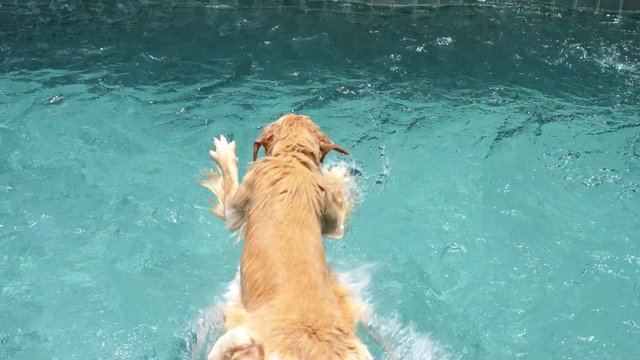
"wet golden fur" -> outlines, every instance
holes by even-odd
[[[319,167],[325,155],[330,150],[346,151],[335,144],[306,116],[288,114],[266,127],[254,145],[254,161],[259,147],[264,146],[266,156],[253,162],[241,185],[237,181],[237,160],[235,156],[235,143],[227,143],[223,137],[216,139],[216,150],[209,153],[218,165],[221,175],[212,172],[203,184],[215,193],[220,203],[211,211],[224,219],[228,229],[238,231],[245,241],[241,263],[241,298],[237,304],[232,304],[225,310],[225,327],[227,331],[217,342],[209,355],[210,360],[233,359],[371,359],[371,355],[357,337],[355,330],[357,322],[365,309],[336,279],[327,265],[322,240],[323,235],[339,238],[343,235],[344,223],[352,204],[347,190],[349,178],[344,169],[335,168],[323,173]]]

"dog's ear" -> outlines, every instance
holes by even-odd
[[[258,153],[261,146],[265,147],[265,152],[269,152],[273,139],[275,128],[273,123],[265,128],[259,136],[255,141],[253,147],[253,160],[254,162],[257,158]]]
[[[253,147],[253,161],[256,161],[257,157],[260,147],[260,146],[264,146],[264,144],[258,141],[255,141]],[[266,150],[266,145],[265,148]]]
[[[321,140],[320,144],[321,154],[320,162],[322,162],[327,153],[331,151],[331,150],[335,150],[343,154],[348,155],[349,155],[349,152],[342,147],[338,145],[333,143],[327,136],[323,135],[322,135],[320,139]]]

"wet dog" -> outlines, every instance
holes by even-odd
[[[214,141],[215,150],[209,153],[217,165],[220,173],[207,173],[208,179],[201,183],[216,195],[218,202],[211,211],[224,220],[229,230],[238,232],[244,241],[240,270],[241,291],[239,299],[225,309],[225,333],[214,345],[208,356],[208,360],[247,359],[345,359],[358,360],[373,359],[356,334],[356,324],[367,309],[337,280],[329,268],[324,254],[323,235],[340,239],[344,233],[344,225],[353,205],[349,192],[350,178],[346,169],[338,166],[323,172],[321,166],[325,155],[332,150],[347,154],[346,150],[332,142],[309,117],[289,113],[267,126],[254,143],[253,162],[241,184],[238,183],[238,165],[235,153],[236,142],[229,142],[222,136]],[[256,159],[261,146],[265,148],[265,157]]]

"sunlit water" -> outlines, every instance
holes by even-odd
[[[456,7],[415,13],[340,7],[319,11],[230,10],[190,6],[167,8],[150,4],[131,14],[119,8],[28,9],[0,8],[0,359],[190,359],[203,326],[211,338],[220,327],[215,308],[236,273],[241,249],[216,218],[197,207],[207,205],[208,192],[195,184],[211,165],[207,155],[212,137],[223,133],[237,141],[242,168],[250,161],[252,143],[263,125],[290,111],[311,115],[334,140],[351,151],[351,157],[331,155],[328,162],[347,161],[357,174],[362,197],[343,240],[326,244],[330,261],[357,285],[374,309],[373,328],[397,359],[632,359],[640,356],[640,20],[636,18],[522,8]],[[362,334],[376,356],[387,359],[370,335]]]

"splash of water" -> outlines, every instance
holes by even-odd
[[[240,273],[237,272],[235,278],[227,284],[226,290],[223,295],[215,298],[213,304],[202,311],[199,317],[194,322],[192,326],[190,340],[187,340],[187,353],[184,359],[193,360],[205,359],[216,339],[220,337],[224,331],[224,318],[223,309],[225,305],[233,302],[240,297]]]
[[[416,331],[412,324],[403,324],[397,315],[377,315],[373,313],[363,319],[362,324],[367,332],[384,351],[383,359],[390,360],[447,360],[452,357],[445,351],[443,347],[428,334]]]
[[[397,314],[376,314],[374,310],[375,302],[368,290],[372,277],[374,265],[370,264],[364,264],[354,268],[338,272],[338,278],[352,293],[355,297],[367,305],[369,311],[362,319],[361,323],[366,332],[383,351],[382,360],[448,360],[452,358],[442,346],[428,334],[419,332],[410,324],[404,324]],[[202,311],[201,315],[193,324],[190,338],[187,342],[188,355],[184,359],[195,360],[205,359],[208,352],[217,338],[224,332],[224,321],[222,309],[226,304],[237,301],[240,295],[240,280],[238,272],[234,279],[228,284],[225,293],[216,298],[212,305]]]

